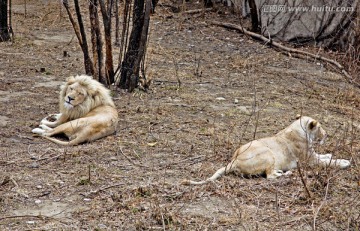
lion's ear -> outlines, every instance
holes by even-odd
[[[75,82],[75,77],[71,76],[66,79],[66,84],[70,85],[71,84]]]
[[[319,123],[315,120],[314,120],[310,122],[308,126],[310,130],[314,129],[317,125]]]
[[[301,114],[297,114],[296,116],[296,120],[300,119],[301,118]]]

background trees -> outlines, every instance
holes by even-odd
[[[116,84],[119,87],[131,91],[138,85],[139,79],[145,77],[144,70],[140,74],[141,69],[140,67],[144,60],[149,26],[151,5],[151,0],[134,0],[134,3],[130,0],[124,1],[123,6],[123,20],[122,27],[121,42],[119,43],[119,0],[113,0],[106,1],[102,0],[97,0],[89,1],[82,4],[88,4],[88,16],[90,19],[91,36],[92,58],[90,55],[86,32],[83,19],[83,13],[78,0],[73,0],[73,5],[74,9],[72,9],[68,1],[64,0],[63,5],[67,12],[84,55],[85,72],[106,85]],[[112,16],[115,14],[116,23],[115,44],[119,45],[119,57],[117,67],[114,68],[113,52],[112,25]],[[131,31],[129,36],[129,25],[132,21]],[[73,12],[74,10],[77,20],[74,19]],[[132,18],[130,16],[132,10]]]

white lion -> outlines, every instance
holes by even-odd
[[[110,91],[97,81],[86,75],[82,75],[68,78],[66,83],[61,87],[60,96],[60,113],[44,118],[40,123],[40,128],[33,129],[32,132],[40,135],[56,143],[66,145],[76,145],[84,142],[91,141],[107,136],[115,132],[118,121],[118,114],[112,99],[110,95]],[[63,141],[50,137],[59,134],[65,134],[69,139],[69,141]],[[50,121],[50,119],[54,119],[56,121]]]

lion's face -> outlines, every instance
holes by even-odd
[[[308,121],[307,125],[307,129],[306,129],[310,139],[311,139],[311,141],[318,143],[323,144],[325,140],[327,135],[325,131],[322,127],[320,123],[319,122],[315,120],[310,120],[312,121]]]
[[[77,82],[70,84],[69,86],[68,84],[66,91],[65,90],[64,105],[65,107],[70,109],[79,105],[83,103],[87,96],[88,95],[86,89]]]

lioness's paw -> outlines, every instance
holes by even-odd
[[[32,130],[33,133],[41,135],[45,133],[45,130],[44,130],[40,128],[36,128]]]
[[[331,159],[332,158],[332,154],[328,153],[328,154],[319,155],[317,156],[321,159]]]
[[[340,167],[342,169],[346,168],[350,166],[350,161],[348,160],[343,159],[340,159],[336,160],[336,165]]]
[[[283,175],[285,173],[281,170],[273,170],[273,172],[271,174],[267,175],[267,178],[270,179],[274,179]]]

